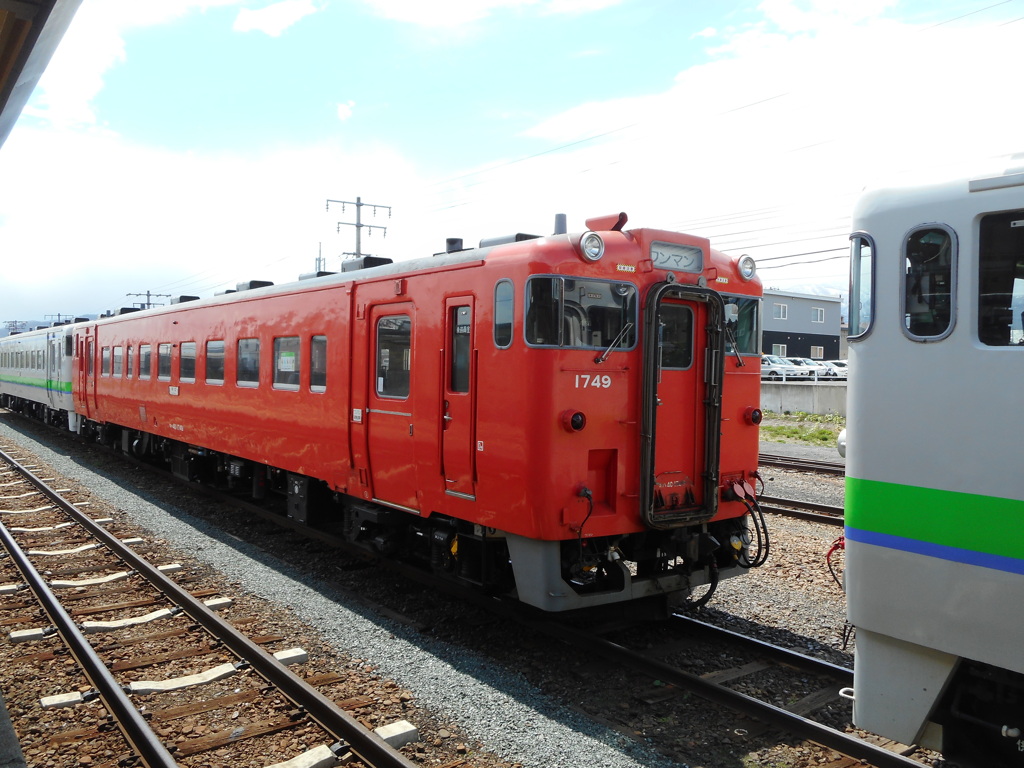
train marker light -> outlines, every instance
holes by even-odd
[[[763,418],[763,413],[759,408],[749,407],[744,413],[744,417],[747,422],[752,425],[759,425]]]
[[[563,427],[568,431],[573,432],[580,432],[586,425],[586,417],[582,412],[573,410],[568,410],[563,413],[561,418]]]
[[[578,247],[579,255],[586,261],[591,262],[595,262],[601,259],[604,254],[605,247],[603,239],[600,235],[594,232],[586,232],[581,236]]]

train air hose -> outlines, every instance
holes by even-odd
[[[742,548],[737,563],[741,568],[753,568],[762,566],[767,560],[770,550],[770,540],[767,525],[762,511],[756,499],[751,499],[744,497],[742,501],[750,513],[756,537],[756,550],[752,559],[747,555],[746,548]]]

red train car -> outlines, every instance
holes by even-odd
[[[623,230],[625,215],[588,220],[586,233],[534,237],[518,235],[467,249],[107,318],[75,327],[74,400],[84,428],[139,455],[163,456],[182,478],[250,487],[255,495],[287,494],[289,514],[307,522],[338,527],[352,541],[384,554],[409,559],[552,612],[645,599],[667,606],[756,562],[749,549],[750,491],[757,468],[760,378],[759,327],[761,287],[748,256],[737,261],[711,249],[707,239],[653,229]]]

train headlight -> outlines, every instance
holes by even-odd
[[[568,410],[562,413],[561,419],[563,427],[570,432],[578,432],[583,430],[586,425],[586,416],[582,412],[574,410]]]
[[[740,276],[745,280],[750,280],[756,275],[756,265],[755,260],[750,256],[745,254],[740,257],[738,265]]]
[[[604,254],[605,246],[603,239],[597,232],[586,232],[581,236],[578,249],[581,257],[588,262],[595,262],[601,259]]]

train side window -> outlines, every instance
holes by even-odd
[[[273,388],[297,391],[299,387],[300,377],[300,337],[280,337],[274,339],[274,349]]]
[[[205,351],[206,351],[205,364],[205,380],[207,384],[220,385],[224,384],[225,366],[225,344],[223,340],[211,340],[206,342]]]
[[[111,370],[111,347],[102,347],[101,352],[101,376],[110,376]]]
[[[848,338],[852,340],[863,336],[870,330],[873,312],[874,284],[874,244],[870,237],[863,234],[854,234],[851,238],[850,271],[850,301],[848,331]]]
[[[187,383],[191,383],[195,382],[196,374],[196,358],[197,346],[195,342],[183,342],[180,346],[179,378],[181,382]]]
[[[322,335],[312,336],[310,347],[310,389],[314,392],[326,392],[327,378],[327,337]]]
[[[126,353],[125,368],[127,378],[132,378],[134,374],[133,365],[133,346],[129,344],[126,348]]]
[[[123,347],[119,346],[113,347],[113,366],[112,373],[114,377],[123,377]]]
[[[147,344],[141,344],[139,350],[139,378],[143,380],[150,380],[152,371],[152,364],[151,345]]]
[[[170,381],[171,377],[171,343],[160,343],[158,347],[157,363],[158,367],[158,380],[165,381]]]
[[[406,315],[393,315],[379,318],[377,323],[376,392],[380,397],[407,398],[410,393],[411,343],[411,319]]]
[[[238,386],[247,387],[256,387],[259,383],[259,373],[260,343],[258,338],[239,339],[237,346],[237,363],[236,382]]]
[[[938,227],[929,227],[912,231],[904,243],[903,301],[904,333],[913,340],[935,340],[947,336],[953,328],[953,307],[954,303],[953,280],[955,256],[955,245],[952,231]]]
[[[511,280],[503,279],[496,283],[494,305],[494,342],[497,347],[504,349],[511,346],[513,335],[514,309],[514,287]]]
[[[1012,346],[1024,347],[1024,209],[987,215],[981,218],[979,249],[979,304],[978,327],[979,340],[989,346]]]

